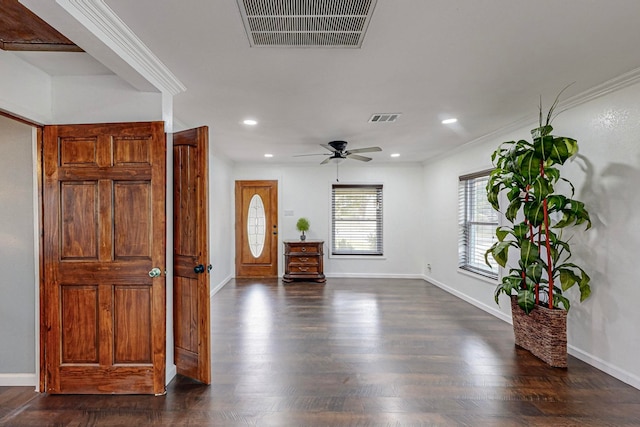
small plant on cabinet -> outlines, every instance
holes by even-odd
[[[304,241],[306,238],[305,232],[309,230],[310,226],[309,220],[304,217],[300,217],[302,218],[299,218],[296,224],[296,226],[297,230],[301,232],[300,240]]]

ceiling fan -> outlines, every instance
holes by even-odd
[[[334,160],[339,161],[343,159],[352,159],[367,162],[373,159],[372,158],[355,154],[357,153],[378,152],[383,150],[379,147],[370,147],[347,150],[346,151],[347,141],[332,141],[327,144],[319,144],[323,147],[330,151],[332,153],[325,153],[301,155],[297,155],[296,157],[321,155],[330,156],[319,164],[326,164]]]

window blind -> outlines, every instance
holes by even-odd
[[[489,171],[484,171],[476,174],[467,175],[459,177],[458,196],[459,222],[459,235],[458,244],[459,260],[458,267],[464,269],[493,278],[497,278],[498,272],[497,264],[493,261],[491,267],[486,265],[484,254],[492,246],[495,239],[495,230],[498,225],[498,218],[497,213],[489,203],[486,196],[486,187],[488,180]]]
[[[361,185],[333,184],[332,189],[331,211],[332,235],[332,245],[331,250],[333,255],[383,255],[383,210],[382,185]]]

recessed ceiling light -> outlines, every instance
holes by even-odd
[[[400,154],[398,153],[394,153],[390,155],[390,157],[394,157],[395,158],[400,157]]]
[[[246,125],[253,126],[257,125],[258,122],[256,120],[252,119],[246,119],[242,122]]]
[[[457,122],[457,118],[450,118],[448,119],[442,120],[441,124],[450,124],[455,123]]]
[[[268,158],[272,158],[273,156],[273,154],[268,153],[263,155],[265,156],[263,157]]]

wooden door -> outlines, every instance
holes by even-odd
[[[235,188],[235,199],[236,221],[235,231],[236,237],[236,277],[241,278],[264,277],[277,277],[278,269],[278,236],[277,219],[278,215],[277,204],[277,181],[236,181]]]
[[[165,392],[166,321],[165,292],[165,175],[166,149],[162,122],[98,125],[45,126],[43,142],[43,219],[44,297],[46,388],[47,393],[161,394]]]
[[[207,195],[208,169],[208,127],[202,127],[173,134],[173,153],[174,247],[174,305],[174,357],[178,373],[189,377],[210,385],[210,302],[208,236],[208,199]]]

